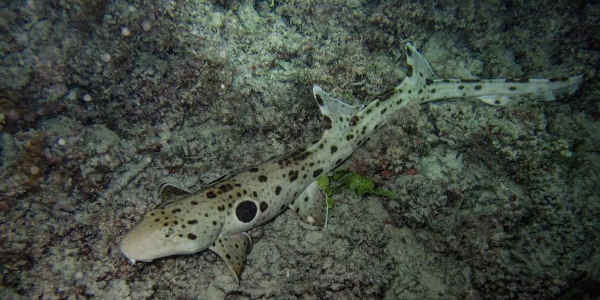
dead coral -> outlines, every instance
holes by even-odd
[[[0,186],[0,199],[13,199],[31,190],[38,188],[46,172],[47,164],[43,158],[43,150],[46,144],[46,135],[43,133],[37,133],[25,143],[16,164],[16,168],[3,170],[2,177],[5,178]]]
[[[45,164],[42,159],[43,158],[42,154],[45,144],[45,133],[38,133],[25,144],[20,164],[17,171],[25,175],[26,180],[24,183],[30,187],[37,187],[42,179],[45,167]]]

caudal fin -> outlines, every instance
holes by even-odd
[[[487,104],[503,106],[508,105],[515,105],[526,102],[543,101],[554,101],[574,94],[583,81],[583,75],[550,79],[525,79],[521,80],[499,79],[471,79],[467,80],[453,79],[437,79],[427,59],[417,49],[412,43],[408,42],[406,46],[406,53],[408,69],[407,76],[396,89],[398,99],[409,98],[411,103],[422,103],[452,98],[475,98]]]

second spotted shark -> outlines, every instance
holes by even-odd
[[[193,254],[209,248],[220,256],[238,280],[251,245],[249,237],[245,232],[274,218],[289,208],[299,215],[303,221],[320,227],[327,222],[327,204],[317,184],[317,177],[333,170],[349,158],[355,149],[367,141],[374,131],[405,106],[452,98],[478,99],[490,105],[512,105],[528,101],[551,101],[573,94],[583,81],[583,76],[576,76],[553,79],[508,80],[504,79],[474,80],[437,79],[425,57],[410,43],[406,43],[406,53],[408,69],[406,78],[394,89],[363,107],[351,106],[329,95],[318,86],[313,86],[313,93],[320,110],[328,125],[320,140],[307,147],[209,184],[204,190],[192,193],[170,186],[165,186],[160,192],[161,198],[174,199],[147,213],[143,218],[123,239],[120,245],[122,253],[133,263],[140,261],[148,262],[158,258],[174,255]]]

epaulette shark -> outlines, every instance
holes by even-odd
[[[274,218],[287,209],[294,211],[304,222],[317,226],[326,226],[328,211],[327,203],[317,183],[317,177],[332,171],[349,158],[355,149],[365,143],[373,133],[397,111],[410,104],[418,104],[452,98],[477,99],[487,104],[504,106],[533,101],[553,101],[573,94],[583,82],[583,75],[551,79],[536,79],[514,80],[503,79],[477,80],[437,79],[427,59],[409,42],[406,46],[407,75],[398,86],[364,106],[352,106],[331,96],[318,86],[313,86],[313,95],[327,124],[320,140],[308,146],[212,183],[198,192],[191,192],[173,185],[162,186],[159,191],[160,198],[165,203],[147,213],[143,218],[123,239],[120,245],[121,252],[133,263],[140,261],[148,262],[165,256],[191,254],[210,249],[220,257],[238,280],[243,269],[251,244],[247,231]]]

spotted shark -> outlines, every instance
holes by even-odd
[[[553,101],[573,94],[583,82],[582,75],[550,79],[535,79],[513,80],[504,79],[478,80],[438,79],[424,56],[410,42],[405,45],[407,67],[406,76],[399,85],[363,106],[353,106],[330,95],[318,86],[313,86],[312,92],[327,126],[321,138],[308,146],[211,183],[199,191],[192,192],[175,185],[163,185],[159,190],[159,196],[164,203],[147,213],[135,227],[125,235],[120,244],[121,252],[133,263],[139,261],[148,262],[166,256],[192,254],[208,249],[216,253],[233,273],[236,280],[240,277],[251,246],[251,241],[247,231],[267,222],[287,210],[295,212],[303,222],[322,227],[327,223],[328,209],[327,202],[317,183],[317,178],[337,168],[383,124],[399,110],[408,105],[455,98],[466,99],[477,99],[487,104],[503,106],[535,101]]]

